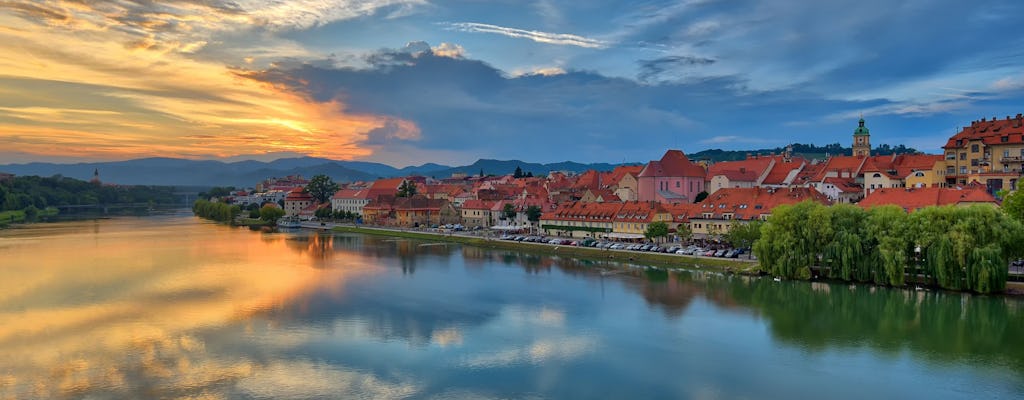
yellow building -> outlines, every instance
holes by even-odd
[[[945,178],[947,185],[963,185],[974,182],[985,184],[990,194],[1003,189],[1016,190],[1024,161],[1024,115],[1018,114],[1014,117],[1008,116],[1004,119],[994,118],[990,120],[983,118],[972,123],[950,138],[943,148],[945,152]]]

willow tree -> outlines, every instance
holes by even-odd
[[[816,202],[806,201],[795,205],[784,205],[776,208],[761,229],[761,237],[754,245],[753,249],[761,263],[762,270],[773,275],[793,279],[809,279],[811,275],[811,267],[817,264],[819,256],[827,243],[832,240],[831,216],[826,207]]]

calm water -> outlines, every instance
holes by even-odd
[[[447,398],[689,398],[700,399],[1024,398],[1024,313],[1021,300],[990,297],[724,277],[698,271],[670,273],[631,268],[627,274],[600,274],[607,264],[432,243],[344,234],[330,236],[307,232],[269,234],[223,227],[181,215],[36,225],[26,229],[0,231],[0,398]]]

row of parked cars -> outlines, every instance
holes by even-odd
[[[574,240],[558,238],[550,238],[534,235],[506,235],[499,238],[504,240],[562,245],[602,248],[614,250],[625,250],[689,255],[726,258],[736,258],[744,253],[744,249],[707,249],[693,245],[684,247],[677,245],[663,246],[647,243],[639,243],[635,244],[605,241],[600,241],[593,239]]]

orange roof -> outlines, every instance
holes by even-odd
[[[578,202],[565,203],[561,204],[554,210],[543,214],[541,218],[547,220],[566,221],[603,222],[609,222],[614,218],[623,203],[586,203]]]
[[[674,222],[681,223],[689,221],[690,217],[696,214],[700,208],[700,204],[686,203],[674,203],[670,204],[664,204],[663,206],[672,216]]]
[[[806,164],[806,160],[800,157],[794,157],[789,159],[787,162],[783,156],[777,156],[776,162],[769,173],[762,182],[762,184],[769,185],[780,185],[785,183],[785,180],[793,170],[799,170]]]
[[[733,214],[733,219],[746,220],[756,219],[763,214],[769,214],[776,206],[799,203],[806,200],[811,200],[827,205],[831,204],[827,197],[813,188],[797,187],[779,189],[759,188],[725,188],[717,190],[702,202],[691,217],[704,218],[703,214],[711,213],[713,218],[718,219],[723,218],[723,214]]]
[[[462,205],[462,209],[488,210],[490,210],[494,204],[494,201],[482,200],[475,199],[471,199],[465,201]]]
[[[972,121],[971,126],[965,127],[959,132],[950,138],[944,147],[945,149],[960,148],[968,145],[968,141],[979,140],[987,145],[992,144],[1003,144],[1007,143],[1016,144],[1024,143],[1024,115],[1018,114],[1014,117],[1008,116],[1004,119],[993,118],[992,120],[983,119],[979,121]],[[960,141],[959,145],[956,143]]]
[[[603,183],[607,185],[618,185],[621,180],[628,174],[633,176],[635,178],[640,174],[644,167],[643,165],[631,165],[627,166],[623,165],[615,167],[607,176],[607,180]]]
[[[691,162],[681,150],[668,150],[659,161],[650,161],[643,169],[638,177],[694,177],[705,178],[706,171],[700,166]]]
[[[332,199],[354,199],[365,200],[370,198],[368,196],[370,191],[367,189],[341,189],[336,192],[332,197]]]
[[[973,203],[986,203],[997,204],[997,200],[982,187],[972,187],[960,189],[948,188],[930,187],[926,188],[888,188],[876,189],[857,205],[866,208],[883,205],[897,205],[908,211],[912,211],[929,206],[955,205]]]
[[[727,177],[731,180],[750,181],[755,181],[759,177],[772,165],[773,157],[748,157],[747,159],[739,161],[726,161],[715,163],[709,167],[707,175],[708,180],[717,175],[723,175]]]
[[[368,197],[372,199],[376,198],[381,195],[395,195],[405,178],[391,178],[387,179],[379,179],[373,182],[370,186]]]
[[[654,202],[645,202],[631,201],[631,202],[622,203],[613,220],[617,222],[651,222],[657,214],[669,213],[660,203]]]
[[[832,177],[828,178],[825,178],[824,183],[831,184],[841,191],[849,193],[860,192],[864,189],[859,185],[857,185],[854,178],[843,178]]]
[[[291,190],[286,196],[285,201],[312,201],[313,197],[303,188],[299,187]]]
[[[861,156],[835,156],[829,158],[813,178],[810,178],[815,182],[821,182],[829,173],[834,172],[840,175],[848,173],[853,176],[859,175],[867,157]]]

